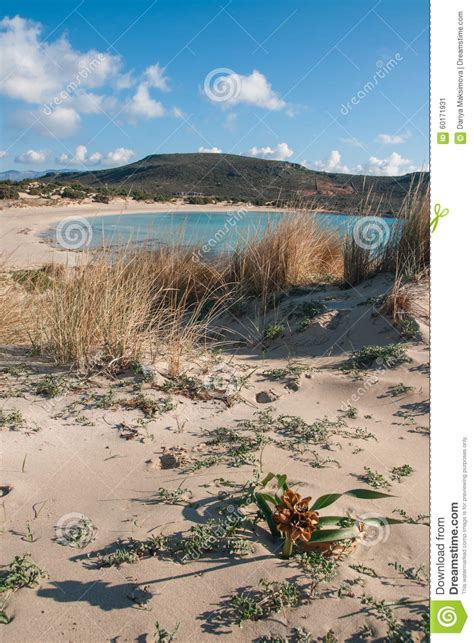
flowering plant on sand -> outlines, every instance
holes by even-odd
[[[332,493],[321,496],[312,503],[310,497],[303,497],[288,486],[287,475],[269,473],[261,483],[261,491],[255,492],[255,500],[261,512],[267,523],[274,540],[283,540],[282,557],[287,559],[291,556],[294,545],[318,544],[325,545],[330,545],[339,541],[352,540],[360,536],[368,524],[380,526],[407,522],[403,520],[376,516],[367,517],[362,520],[353,519],[346,516],[320,516],[319,511],[331,505],[344,495],[367,500],[392,497],[388,494],[368,489],[354,489],[341,493]],[[277,491],[273,494],[268,493],[263,490],[273,479],[277,484]]]

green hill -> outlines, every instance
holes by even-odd
[[[139,198],[154,198],[184,195],[192,198],[209,197],[239,201],[250,201],[257,204],[294,202],[301,199],[311,201],[315,199],[327,208],[356,211],[368,193],[381,212],[396,212],[413,180],[418,180],[420,174],[409,174],[399,177],[380,177],[317,172],[295,163],[267,160],[236,155],[201,153],[151,155],[137,162],[111,169],[80,172],[44,177],[43,182],[53,181],[70,184],[82,184],[103,192],[126,194],[130,192]],[[429,177],[426,173],[421,175],[422,181],[428,181]]]

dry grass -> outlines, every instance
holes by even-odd
[[[202,319],[202,310],[213,292],[212,284],[207,288],[199,278],[199,270],[190,271],[190,256],[169,250],[166,261],[164,253],[130,251],[125,247],[114,254],[113,260],[102,252],[84,253],[77,267],[69,269],[61,278],[54,279],[46,292],[36,298],[31,313],[36,323],[31,337],[33,345],[42,353],[48,355],[60,363],[73,363],[82,368],[97,364],[113,369],[123,368],[133,361],[145,358],[153,359],[159,354],[170,359],[170,371],[176,372],[182,353],[193,344],[196,336],[205,336],[206,319]]]
[[[70,363],[83,368],[99,365],[116,370],[138,360],[167,360],[169,373],[174,376],[181,372],[184,355],[207,342],[212,321],[213,341],[218,326],[214,321],[233,303],[251,295],[261,301],[260,313],[265,313],[272,297],[293,286],[315,283],[330,276],[344,277],[352,285],[381,270],[392,270],[400,276],[387,303],[393,310],[403,310],[405,293],[400,277],[406,278],[408,261],[414,270],[427,265],[429,247],[425,243],[426,196],[415,190],[404,211],[405,223],[398,248],[391,244],[381,256],[373,257],[350,239],[343,244],[335,233],[320,228],[308,212],[295,213],[268,227],[260,238],[253,238],[233,252],[214,260],[199,260],[194,249],[176,244],[155,250],[144,248],[137,250],[126,245],[111,252],[102,251],[84,252],[74,268],[49,264],[38,270],[8,278],[0,290],[0,342],[20,343],[27,332],[34,349],[62,364]],[[399,267],[404,261],[405,271]]]
[[[264,302],[273,293],[282,291],[292,286],[311,283],[328,274],[341,274],[341,241],[335,233],[321,229],[314,221],[313,217],[307,213],[298,213],[291,215],[275,225],[268,225],[262,237],[252,239],[238,248],[230,258],[226,273],[226,280],[230,283],[234,283],[242,294],[261,297]]]
[[[399,217],[399,221],[392,227],[388,241],[380,251],[361,248],[352,235],[344,241],[344,279],[348,285],[353,286],[373,275],[382,272],[387,272],[413,279],[429,269],[430,255],[429,199],[429,191],[420,178],[417,183],[412,183],[403,202]]]

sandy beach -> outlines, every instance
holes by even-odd
[[[403,343],[408,361],[389,368],[374,366],[357,372],[340,370],[352,352],[369,344],[385,345],[400,341],[399,332],[370,304],[392,287],[390,277],[381,275],[349,291],[329,286],[307,289],[286,299],[282,306],[285,331],[263,351],[261,346],[190,359],[183,371],[203,382],[211,393],[208,399],[192,399],[180,393],[164,394],[159,388],[166,380],[166,367],[157,363],[155,380],[143,384],[131,371],[113,379],[98,374],[86,376],[29,355],[27,350],[5,346],[0,354],[1,408],[5,414],[17,411],[24,420],[17,426],[3,430],[3,562],[27,551],[47,575],[36,590],[24,589],[13,596],[8,605],[10,641],[154,641],[155,621],[170,632],[179,622],[179,641],[208,640],[218,635],[229,641],[259,640],[262,636],[282,637],[305,631],[313,642],[332,630],[338,640],[359,640],[360,632],[371,632],[370,640],[385,640],[386,623],[364,604],[364,596],[393,605],[394,619],[417,640],[422,640],[420,615],[427,606],[428,529],[424,524],[428,510],[428,403],[427,288],[414,285],[421,307],[419,340]],[[202,550],[197,559],[183,564],[161,555],[104,567],[100,559],[133,539],[144,541],[151,536],[189,536],[189,529],[215,515],[219,506],[233,503],[236,494],[258,471],[287,473],[294,487],[312,499],[329,492],[376,486],[394,497],[370,502],[342,497],[329,514],[407,516],[415,523],[382,527],[338,563],[332,580],[320,584],[318,598],[309,600],[296,561],[284,562],[277,555],[262,522],[248,534],[252,550],[242,556]],[[296,582],[303,589],[298,607],[285,608],[268,619],[244,622],[241,628],[226,616],[232,595],[258,590],[260,579]],[[242,421],[259,422],[260,411],[272,417],[262,452],[248,453],[237,463],[227,455],[232,443],[213,446],[209,441],[220,426],[238,434]],[[297,433],[285,434],[277,420],[282,414],[308,426],[317,421],[329,431],[318,446],[297,444]],[[296,332],[288,310],[317,298],[328,309],[303,332]],[[61,540],[61,526],[79,516],[87,517],[86,540],[79,546]],[[131,404],[138,391],[149,400],[169,399],[166,408],[151,417]],[[283,375],[271,379],[268,370],[289,368],[288,355],[303,367],[296,386]],[[46,375],[58,378],[62,386],[49,397],[39,392]],[[232,322],[245,337],[253,334],[251,318]],[[157,495],[160,489],[179,492],[176,500],[167,501]],[[230,406],[222,398],[222,389],[238,394]],[[393,471],[408,464],[410,475],[397,479]],[[367,478],[367,466],[376,478]]]

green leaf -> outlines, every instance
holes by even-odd
[[[8,624],[10,623],[10,619],[3,610],[0,610],[0,624]]]
[[[270,481],[276,477],[277,476],[273,473],[269,472],[266,477],[265,477],[261,483],[262,488],[264,488]]]
[[[274,523],[272,516],[272,512],[270,508],[264,498],[259,492],[255,494],[256,503],[263,515],[274,538],[281,537]]]
[[[320,517],[318,523],[318,527],[331,526],[339,526],[341,521],[347,519],[347,516],[322,516],[324,517]]]
[[[311,510],[320,510],[332,504],[344,495],[362,499],[376,499],[390,497],[394,497],[390,494],[387,494],[369,489],[353,489],[348,491],[340,493],[325,494],[325,495],[319,497],[312,505]]]
[[[274,505],[278,504],[277,503],[277,501],[274,496],[271,495],[263,492],[258,492],[261,497],[266,501],[271,503]]]
[[[329,529],[316,530],[312,535],[310,542],[329,542],[355,538],[358,534],[358,531],[356,527],[350,527],[352,528]]]
[[[287,478],[288,478],[286,474],[277,474],[276,476],[278,484],[278,489],[284,491],[288,490]]]

